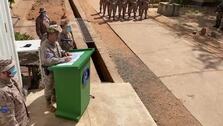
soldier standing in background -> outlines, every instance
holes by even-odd
[[[134,19],[136,19],[137,5],[137,0],[129,0],[128,5],[128,15],[130,19],[131,15],[132,11],[134,14]]]
[[[99,8],[101,14],[103,8],[104,0],[100,0],[99,3]]]
[[[106,10],[107,8],[107,12],[109,15],[109,10],[110,2],[109,1],[111,0],[104,0],[103,5],[103,16],[105,16]]]
[[[149,2],[151,1],[147,0],[139,0],[138,4],[139,2],[139,14],[141,21],[144,13],[145,15],[145,20],[147,18],[147,14],[149,7]]]
[[[29,116],[27,108],[25,104],[25,99],[20,88],[19,89],[18,83],[12,78],[16,75],[17,71],[15,65],[15,63],[10,59],[6,59],[8,60],[0,60],[0,126],[27,126],[29,121]]]
[[[66,52],[71,50],[74,49],[74,42],[71,34],[72,30],[72,28],[70,24],[69,25],[69,20],[65,18],[66,19],[62,19],[61,22],[60,27],[61,25],[62,31],[59,35],[59,43],[63,51],[64,49]]]
[[[109,6],[109,12],[108,17],[109,15],[109,21],[112,15],[113,16],[113,20],[115,20],[116,12],[117,10],[118,0],[110,0],[109,3],[110,1]]]
[[[47,32],[47,28],[48,28],[50,24],[50,20],[46,13],[45,9],[44,8],[40,8],[40,12],[39,10],[40,15],[36,18],[36,32],[40,40],[41,38],[42,40],[43,35]]]
[[[119,18],[121,18],[121,14],[122,16],[122,18],[125,19],[125,16],[128,3],[128,0],[119,0],[118,2],[118,6]],[[122,11],[122,14],[121,13]]]

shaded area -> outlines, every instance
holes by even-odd
[[[64,126],[75,126],[76,123],[74,121],[64,120],[66,119],[57,118],[54,114],[49,112],[46,107],[45,98],[43,94],[43,91],[37,90],[33,90],[35,91],[31,91],[30,96],[28,98],[28,102],[30,102],[28,106],[28,109],[30,113],[31,117],[31,119],[30,126],[55,126],[59,125]]]
[[[87,44],[88,48],[94,48],[95,50],[94,54],[92,55],[92,59],[94,63],[95,67],[99,77],[102,82],[114,82],[114,81],[109,71],[108,70],[106,65],[102,57],[97,48],[96,44],[95,44],[93,39],[83,19],[82,19],[80,14],[76,6],[73,1],[74,0],[69,0],[71,7],[73,11],[74,15],[77,19],[77,22],[79,26],[83,36],[86,44]]]

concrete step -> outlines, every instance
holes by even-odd
[[[96,99],[91,99],[90,103],[87,109],[82,117],[78,123],[71,121],[55,117],[53,113],[49,113],[46,109],[45,105],[44,92],[43,90],[30,93],[27,99],[27,104],[31,113],[31,124],[34,126],[54,126],[59,124],[65,126],[75,126],[73,125],[82,126],[156,126],[156,124],[147,110],[137,95],[132,87],[129,83],[102,83],[98,84],[91,84],[91,93]]]

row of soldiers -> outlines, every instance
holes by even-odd
[[[113,16],[113,20],[115,20],[117,8],[118,10],[118,18],[121,19],[119,18],[125,19],[126,11],[128,14],[128,18],[130,18],[132,12],[134,15],[134,19],[136,19],[136,14],[138,10],[140,18],[141,20],[143,17],[143,13],[145,16],[145,20],[147,17],[147,13],[149,6],[149,4],[150,0],[100,0],[99,5],[100,3],[100,13],[104,12],[103,13],[103,15],[104,17],[107,9],[108,16],[110,21],[111,17],[112,16]]]

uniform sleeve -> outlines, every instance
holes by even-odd
[[[10,95],[7,95],[5,92],[1,91],[0,92],[0,125],[3,126],[19,126],[19,125],[15,117],[15,109],[13,100],[10,97]]]
[[[49,20],[48,20],[45,18],[44,17],[43,23],[47,29],[49,26]]]
[[[61,63],[64,63],[65,62],[65,58],[61,57],[63,58],[58,58],[54,57],[54,55],[50,50],[46,49],[44,52],[44,64],[50,66]]]
[[[57,41],[56,45],[57,43],[57,47],[60,52],[64,58],[66,51],[62,49],[59,43]]]
[[[36,32],[40,39],[41,37],[42,39],[42,33],[41,35],[40,27],[41,27],[39,18],[37,18],[36,21]]]

